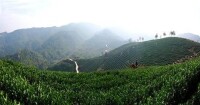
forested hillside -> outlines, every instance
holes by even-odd
[[[83,59],[84,58],[91,58],[103,55],[106,51],[109,51],[114,49],[122,45],[127,43],[128,41],[123,40],[122,38],[115,33],[109,30],[110,29],[105,29],[103,30],[98,32],[92,37],[88,40],[83,43],[77,50],[76,53],[72,54],[75,56],[77,56]],[[88,55],[86,56],[80,56],[82,55]]]
[[[50,67],[50,63],[46,60],[45,59],[42,55],[36,52],[28,50],[21,50],[21,51],[13,55],[10,55],[6,56],[3,58],[1,59],[9,60],[22,63],[29,66],[34,66],[41,69],[46,69],[49,65]]]
[[[161,65],[166,65],[176,63],[176,62],[188,60],[191,56],[197,56],[200,50],[200,43],[199,43],[189,40],[181,38],[173,37],[170,37],[161,39],[156,40],[152,40],[143,42],[135,42],[127,44],[113,50],[108,53],[104,54],[103,56],[97,57],[90,59],[80,59],[76,61],[78,62],[80,69],[80,71],[84,72],[85,71],[90,71],[107,70],[120,69],[129,67],[132,63],[138,62],[140,66]],[[64,68],[63,68],[63,69],[67,70]]]

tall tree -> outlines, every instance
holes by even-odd
[[[177,35],[176,34],[175,31],[170,31],[170,35],[173,36]]]
[[[165,31],[163,34],[164,38],[166,35]]]
[[[174,37],[176,34],[174,30],[173,33]]]
[[[155,39],[159,38],[158,37],[158,34],[156,32]]]
[[[142,37],[142,41],[144,41],[144,37]]]

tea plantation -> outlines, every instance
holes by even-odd
[[[170,65],[164,66],[158,66],[142,67],[135,69],[128,69],[113,71],[92,72],[88,73],[81,73],[59,72],[40,70],[31,67],[27,67],[20,64],[9,61],[4,61],[0,60],[0,104],[11,105],[19,104],[30,105],[87,105],[131,105],[138,104],[143,105],[184,104],[188,105],[193,104],[200,104],[200,58],[196,58],[181,64]]]

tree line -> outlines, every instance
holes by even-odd
[[[168,36],[167,35],[166,31],[165,33],[164,31],[163,33],[159,35],[157,32],[155,35],[155,39],[158,39],[160,35],[160,38]],[[140,37],[133,42],[144,42],[142,41],[144,41],[144,37]],[[174,31],[170,31],[168,35],[171,36],[175,36],[176,34],[177,33],[173,30]],[[130,43],[134,41],[131,39],[133,38],[129,38],[128,41]]]
[[[172,31],[170,31],[169,34],[171,36],[175,36],[176,34],[174,30]],[[167,35],[166,32],[163,32],[161,36],[160,34],[160,39],[162,36],[165,37]],[[156,33],[155,38],[156,40],[159,36],[158,33]]]

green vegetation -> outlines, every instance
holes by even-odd
[[[29,66],[34,66],[41,69],[45,69],[49,66],[49,62],[46,60],[45,59],[43,56],[36,52],[27,50],[24,50],[20,51],[20,52],[13,55],[10,55],[3,58],[4,59],[11,60],[13,61],[22,63]]]
[[[91,71],[107,70],[122,69],[129,67],[132,62],[133,64],[136,60],[140,63],[138,64],[144,66],[161,65],[165,65],[172,64],[184,58],[187,58],[196,54],[200,52],[200,43],[199,43],[189,40],[181,38],[173,37],[170,37],[161,39],[156,40],[152,40],[143,42],[135,42],[123,45],[123,46],[117,48],[102,56],[89,59],[83,59],[77,60],[78,64],[80,68],[80,72]],[[62,70],[66,70],[68,69],[63,67],[65,66],[63,66]],[[56,65],[58,67],[59,65],[60,64]]]
[[[75,68],[76,67],[74,62],[69,60],[69,59],[65,60],[62,60],[64,61],[60,62],[53,66],[48,68],[48,70],[61,71],[74,72],[76,71]]]
[[[112,50],[122,45],[126,44],[126,42],[119,36],[113,32],[107,29],[105,29],[101,31],[96,33],[96,34],[84,43],[83,44],[74,54],[76,56],[78,56],[82,58],[91,58],[95,57],[100,56],[106,51],[104,50]]]
[[[159,66],[143,67],[132,70],[132,69],[121,70],[115,71],[83,73],[75,74],[77,73],[60,72],[46,71],[42,71],[32,68],[23,66],[23,65],[9,61],[0,61],[0,99],[1,103],[10,104],[8,103],[33,104],[66,104],[86,104],[84,105],[93,104],[97,105],[108,104],[115,104],[117,105],[122,104],[126,105],[141,104],[151,105],[172,104],[186,104],[192,102],[197,102],[194,104],[198,104],[199,90],[198,84],[200,83],[200,58],[196,58],[196,59],[180,64],[164,66]]]
[[[198,85],[198,88],[196,88],[197,90],[196,89],[197,92],[193,95],[191,99],[190,99],[185,103],[183,104],[186,105],[192,105],[190,104],[195,105],[196,105],[200,104],[200,82]]]
[[[28,61],[29,59],[28,64],[33,65],[41,69],[46,68],[47,68],[47,66],[43,61],[47,61],[48,64],[52,65],[66,58],[73,57],[86,58],[90,58],[102,55],[102,52],[104,52],[106,47],[106,45],[108,45],[110,50],[120,46],[124,44],[125,42],[122,38],[118,37],[115,33],[111,32],[108,30],[103,30],[99,27],[95,25],[87,23],[73,23],[64,26],[58,27],[35,28],[24,29],[20,29],[9,33],[0,33],[0,58],[4,58],[6,55],[6,58],[11,60],[18,61],[22,63],[27,64],[27,59]],[[23,58],[17,59],[13,58],[14,56],[25,53],[24,52],[25,51],[23,50],[30,51],[32,56],[30,57],[26,52]],[[40,59],[41,61],[42,62],[36,62],[35,58],[36,59]],[[33,52],[38,54],[32,54]]]
[[[176,61],[180,59],[186,57],[184,56],[189,56],[193,55],[193,52],[189,51],[190,49],[194,48],[194,52],[199,52],[200,50],[200,44],[186,39],[171,37],[173,38],[165,38],[157,40],[147,41],[146,42],[129,44],[123,46],[118,49],[116,49],[108,54],[108,58],[107,62],[111,63],[112,61],[114,64],[114,61],[126,62],[133,62],[137,59],[140,63],[140,64],[147,65],[162,65],[171,64]]]

